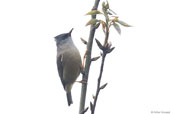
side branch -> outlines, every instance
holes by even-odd
[[[100,90],[104,88],[102,88],[100,87],[102,75],[103,71],[104,65],[106,54],[107,53],[103,53],[101,64],[100,72],[97,84],[96,94],[94,100],[94,102],[91,109],[92,109],[91,112],[91,114],[94,114],[97,101]],[[104,87],[107,85],[106,83]]]
[[[101,89],[104,89],[106,87],[107,83],[101,86],[101,82],[103,71],[105,59],[107,54],[113,51],[114,47],[111,48],[111,44],[109,42],[108,44],[109,32],[109,28],[107,23],[105,35],[104,45],[102,47],[102,45],[96,38],[96,42],[98,46],[102,51],[103,52],[102,57],[101,65],[100,69],[100,73],[98,79],[96,93],[95,95],[93,104],[91,103],[90,102],[91,110],[91,114],[94,114],[95,112],[96,105],[99,94]],[[108,22],[109,21],[105,22],[108,23]]]

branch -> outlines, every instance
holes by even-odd
[[[87,80],[88,83],[88,76],[91,63],[91,55],[93,42],[95,31],[96,29],[94,25],[91,25],[90,30],[89,39],[87,45],[87,53],[85,66],[83,76],[83,80]],[[82,86],[81,91],[80,106],[79,110],[79,114],[84,114],[85,103],[86,99],[87,85],[87,83],[83,83]],[[93,6],[92,10],[97,10],[100,0],[95,0],[94,6]],[[96,17],[96,15],[92,15],[92,19],[95,19]]]
[[[108,43],[109,33],[108,19],[107,21],[106,19],[106,28],[105,32],[106,30],[105,35],[104,45],[102,47],[102,45],[96,38],[96,42],[99,48],[103,51],[101,64],[100,73],[98,79],[96,93],[93,104],[90,106],[92,107],[91,110],[91,114],[94,114],[95,112],[96,105],[99,94],[101,89],[104,89],[106,87],[107,83],[101,86],[101,82],[102,76],[104,65],[105,59],[107,54],[113,51],[114,47],[112,48],[111,49],[111,44]]]
[[[107,82],[104,86],[103,84],[103,87],[102,89],[102,85],[100,88],[100,85],[102,76],[103,70],[105,59],[107,53],[103,53],[101,64],[100,72],[97,85],[96,94],[95,96],[93,105],[91,110],[91,114],[94,114],[95,110],[98,97],[100,90],[103,89],[104,88],[107,84]]]
[[[98,79],[96,93],[94,97],[93,95],[94,100],[92,104],[92,102],[90,102],[90,106],[91,114],[94,114],[97,102],[98,97],[100,92],[100,90],[104,89],[106,87],[107,83],[101,86],[101,82],[103,71],[105,59],[107,54],[111,53],[114,49],[116,47],[112,47],[111,48],[112,44],[108,42],[109,36],[109,29],[111,25],[114,25],[115,28],[120,35],[120,31],[121,32],[119,25],[115,23],[118,23],[126,27],[131,27],[128,24],[120,20],[118,20],[118,17],[114,16],[111,17],[115,17],[115,18],[111,20],[109,15],[115,14],[112,10],[109,9],[109,5],[108,1],[102,3],[102,7],[103,13],[97,10],[96,4],[98,7],[99,1],[100,0],[95,0],[95,4],[92,10],[95,10],[88,13],[86,14],[88,15],[92,15],[92,19],[85,25],[91,25],[89,40],[87,47],[87,54],[86,61],[85,72],[83,76],[84,81],[85,80],[88,80],[88,76],[90,65],[92,60],[96,60],[100,57],[96,57],[92,59],[91,58],[91,53],[93,41],[95,30],[100,26],[98,25],[102,24],[102,28],[105,33],[105,38],[103,46],[96,38],[96,42],[99,48],[103,52],[102,55],[102,59],[101,64],[100,71]],[[84,110],[85,100],[87,85],[88,84],[83,84],[82,86],[81,99],[80,104],[81,108],[79,109],[84,113],[80,113],[83,114],[87,111]],[[100,13],[104,15],[106,20],[105,22],[102,20],[97,20],[95,14],[99,14]],[[111,11],[113,12],[111,14],[110,10]],[[97,24],[95,23],[98,22]],[[81,106],[82,105],[84,106]]]

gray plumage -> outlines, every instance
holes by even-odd
[[[61,34],[55,37],[57,48],[57,63],[58,73],[63,86],[65,91],[66,91],[67,99],[69,107],[73,102],[72,99],[71,90],[73,85],[80,73],[81,69],[81,58],[80,54],[78,50],[74,44],[72,40],[71,33],[73,29],[68,33]]]

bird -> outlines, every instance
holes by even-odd
[[[73,27],[68,33],[64,33],[56,36],[55,38],[57,49],[57,67],[58,73],[64,89],[66,92],[67,99],[68,105],[69,106],[73,103],[71,91],[73,85],[76,81],[76,80],[80,73],[82,69],[82,63],[81,56],[79,51],[75,45],[72,39],[71,34],[73,30]]]

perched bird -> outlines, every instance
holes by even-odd
[[[80,54],[78,50],[74,44],[72,39],[71,34],[73,30],[72,28],[69,33],[64,33],[57,36],[55,38],[56,43],[57,47],[57,65],[58,73],[67,96],[68,106],[69,106],[73,103],[72,99],[71,90],[73,85],[80,73],[82,68],[81,66],[82,62],[81,63],[81,58]]]

